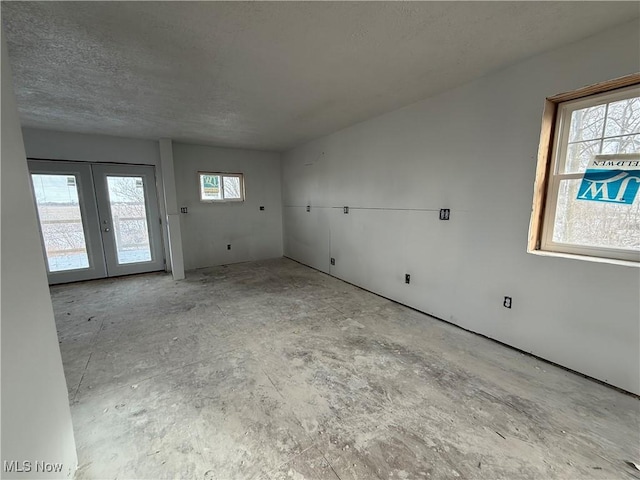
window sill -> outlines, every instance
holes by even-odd
[[[543,250],[528,250],[528,253],[535,255],[549,257],[557,257],[591,262],[630,267],[640,267],[640,263],[633,261],[591,256],[566,253]]]

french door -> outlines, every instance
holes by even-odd
[[[49,283],[53,284],[164,270],[164,263],[160,220],[155,183],[154,167],[148,166],[29,160],[29,165]]]

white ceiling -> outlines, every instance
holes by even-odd
[[[565,44],[639,16],[639,2],[473,2],[40,2],[2,2],[2,14],[9,48],[22,125],[51,129],[158,139],[163,136],[183,141],[268,150],[284,150],[355,123],[459,85],[528,56]]]

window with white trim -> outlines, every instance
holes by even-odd
[[[203,172],[198,172],[200,202],[240,202],[244,201],[244,181],[243,174],[239,173]]]
[[[552,103],[553,114],[549,115],[548,150],[544,175],[538,174],[537,183],[544,177],[546,188],[537,188],[536,192],[544,198],[534,200],[534,215],[540,214],[537,237],[530,236],[530,249],[636,262],[640,261],[640,194],[638,190],[640,182],[640,85],[627,87]],[[601,176],[593,176],[597,171],[593,168],[603,168]],[[541,150],[546,147],[541,138]],[[532,216],[532,227],[536,220]],[[532,239],[536,243],[532,249]]]

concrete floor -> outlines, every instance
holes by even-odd
[[[537,478],[586,479],[640,478],[640,472],[625,462],[638,460],[640,445],[640,401],[632,397],[414,311],[286,259],[280,259],[190,271],[186,281],[175,282],[166,274],[153,274],[51,287],[70,399],[80,465],[76,478],[314,479]]]

